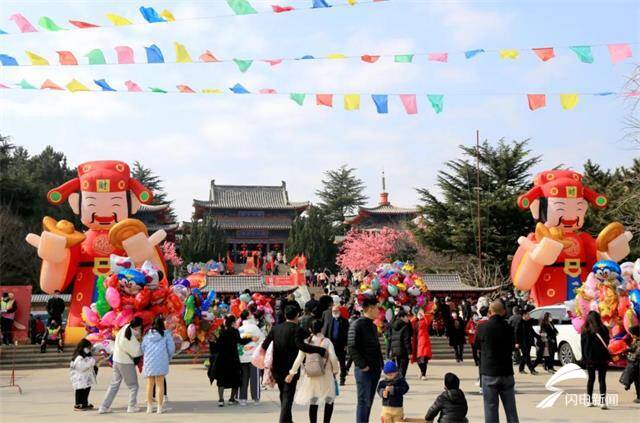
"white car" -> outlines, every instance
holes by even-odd
[[[580,334],[575,330],[567,313],[567,308],[562,304],[547,306],[537,308],[531,311],[530,314],[534,329],[538,334],[540,331],[540,323],[545,313],[549,312],[558,331],[557,340],[558,351],[557,352],[557,360],[563,365],[570,363],[574,363],[581,359],[581,349]],[[532,357],[535,357],[535,346],[532,352]]]

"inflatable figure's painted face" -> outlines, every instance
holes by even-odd
[[[108,230],[115,224],[129,217],[129,203],[127,197],[127,191],[113,192],[93,192],[81,191],[81,198],[80,217],[83,224],[90,229],[99,230]]]
[[[583,198],[570,198],[550,197],[546,199],[546,210],[544,206],[545,201],[541,201],[540,208],[540,219],[548,227],[561,227],[566,232],[575,232],[582,228],[586,212],[588,208],[588,202]]]

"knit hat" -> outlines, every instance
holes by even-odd
[[[459,389],[460,383],[460,381],[458,377],[454,374],[449,372],[445,374],[444,379],[444,383],[446,388],[449,389]]]
[[[386,361],[384,365],[383,372],[386,374],[391,373],[398,372],[398,368],[396,363],[393,361],[390,360]]]

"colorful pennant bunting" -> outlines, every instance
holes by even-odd
[[[335,54],[330,54],[325,57],[328,59],[345,59],[348,57],[343,54],[337,53]]]
[[[374,63],[378,61],[380,57],[379,55],[362,55],[361,58],[362,61],[369,63]]]
[[[578,94],[560,94],[560,100],[562,107],[566,110],[570,110],[572,109],[578,104],[579,98]]]
[[[263,61],[267,63],[271,66],[274,66],[282,63],[284,61],[281,59],[267,59],[269,60],[265,60]]]
[[[103,52],[99,49],[94,49],[87,54],[86,57],[88,57],[89,63],[91,65],[97,65],[106,64],[105,56],[104,56]]]
[[[176,20],[174,16],[169,10],[165,9],[159,14],[168,22],[173,22]]]
[[[65,89],[61,87],[49,79],[46,79],[43,83],[40,88],[42,90],[46,89],[57,90],[63,90]]]
[[[95,28],[99,27],[99,25],[97,25],[90,23],[81,21],[73,20],[69,20],[69,23],[76,27],[80,29]]]
[[[471,50],[465,51],[465,57],[466,59],[470,59],[474,57],[480,53],[484,53],[486,51],[483,49],[474,49],[476,50]]]
[[[160,93],[165,94],[169,91],[167,91],[161,88],[155,87],[149,87],[150,91],[154,93]]]
[[[594,62],[594,56],[593,58],[592,50],[590,46],[570,46],[572,47],[568,47],[577,55],[581,62],[590,64]]]
[[[37,32],[36,28],[20,13],[15,13],[8,19],[14,21],[21,33]]]
[[[250,3],[246,0],[226,0],[228,5],[233,11],[237,15],[257,14],[257,12]]]
[[[104,79],[99,79],[101,80],[94,80],[94,83],[99,86],[102,90],[103,91],[110,91],[112,92],[117,91],[111,87]]]
[[[112,13],[109,13],[106,15],[109,20],[115,26],[123,26],[130,25],[133,23],[127,19],[126,18]]]
[[[333,105],[333,95],[331,94],[316,94],[316,105],[320,105],[330,107],[334,106]]]
[[[630,45],[626,43],[621,44],[609,44],[608,47],[612,63],[616,64],[628,58],[631,58],[632,56]]]
[[[164,58],[162,53],[158,46],[154,44],[150,46],[145,48],[148,63],[164,63]]]
[[[36,66],[44,66],[49,65],[49,62],[44,58],[34,53],[29,51],[25,51],[25,52],[31,63],[31,65]]]
[[[416,95],[414,94],[402,94],[400,95],[399,96],[401,101],[407,114],[416,114],[418,113],[416,100]]]
[[[272,9],[274,13],[282,13],[294,10],[295,9],[291,6],[286,6],[272,5]]]
[[[14,57],[4,54],[0,54],[0,64],[2,64],[2,66],[18,66],[18,63]]]
[[[62,65],[78,65],[77,59],[76,58],[71,51],[58,51],[59,59],[59,63]]]
[[[15,85],[20,86],[21,89],[37,89],[37,88],[29,83],[25,80],[24,79],[19,83]]]
[[[186,85],[178,85],[176,86],[180,93],[195,93],[195,91],[188,86]]]
[[[249,69],[253,62],[253,60],[252,60],[233,59],[233,61],[237,66],[240,71],[244,73],[245,72]]]
[[[237,83],[231,88],[230,89],[231,91],[236,94],[249,94],[250,92],[240,84],[238,83]]]
[[[125,86],[126,86],[128,91],[131,92],[141,92],[143,91],[140,86],[136,83],[130,80],[125,82]]]
[[[166,20],[161,16],[157,13],[153,7],[148,7],[140,6],[139,10],[145,20],[150,23],[155,23],[166,22]]]
[[[427,97],[434,111],[438,114],[442,112],[443,110],[443,103],[444,95],[442,95],[428,94]]]
[[[208,50],[203,53],[203,54],[199,56],[199,59],[203,62],[219,62],[219,60]]]
[[[413,60],[413,54],[405,54],[401,55],[395,55],[394,57],[394,61],[397,63],[411,63]]]
[[[533,111],[540,108],[546,107],[546,95],[544,94],[527,94],[528,103],[529,109]]]
[[[555,57],[554,49],[552,48],[533,48],[532,51],[544,62],[545,62]]]
[[[515,49],[503,49],[498,51],[501,59],[510,59],[514,60],[518,58],[519,54],[519,51]]]
[[[344,97],[344,106],[345,110],[350,110],[348,111],[357,110],[360,108],[360,95],[358,94],[345,94]]]
[[[175,49],[176,59],[176,63],[188,63],[192,62],[192,60],[189,54],[184,45],[181,44],[177,42],[174,43]]]
[[[266,89],[261,89],[259,90],[259,94],[275,94],[277,93],[275,89],[265,88]]]
[[[117,55],[118,64],[131,64],[135,63],[134,60],[134,53],[132,48],[127,46],[117,46],[115,48]]]
[[[448,53],[429,53],[428,56],[428,60],[431,61],[444,62],[445,64],[448,60]]]
[[[301,93],[290,93],[290,99],[297,103],[298,105],[302,106],[304,102],[306,95],[307,94]]]
[[[373,94],[371,97],[376,107],[377,113],[382,114],[387,114],[388,112],[388,95],[384,94]]]
[[[313,0],[313,4],[312,8],[327,8],[332,7],[324,0]]]
[[[39,19],[38,24],[41,27],[47,30],[48,31],[60,31],[65,29],[60,27],[50,18],[45,16],[44,16]]]
[[[80,82],[75,79],[72,79],[66,86],[68,91],[73,92],[86,91],[90,91],[90,89]]]

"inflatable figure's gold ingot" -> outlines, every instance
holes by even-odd
[[[625,233],[624,227],[621,223],[617,222],[612,222],[605,227],[599,234],[596,240],[596,246],[598,251],[607,252],[609,243],[619,236]]]
[[[73,223],[66,220],[57,221],[53,218],[46,215],[43,219],[43,230],[57,234],[66,238],[66,247],[69,248],[83,242],[86,237],[84,233],[75,230]]]

